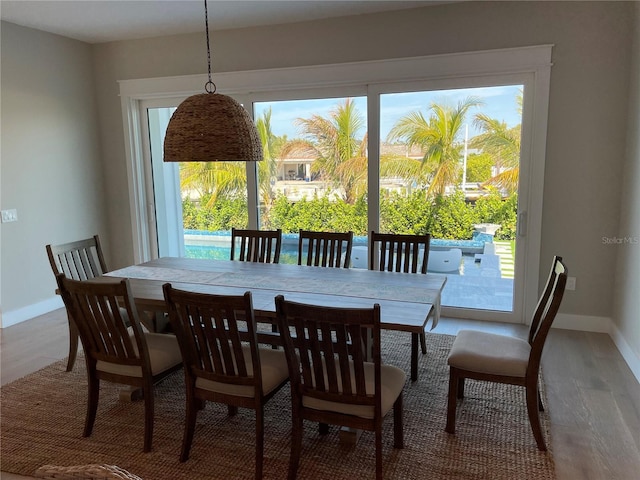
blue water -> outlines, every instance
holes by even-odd
[[[185,245],[185,256],[188,258],[209,259],[218,260],[230,260],[230,247],[226,247],[205,245]],[[297,247],[293,248],[285,248],[281,248],[280,263],[293,264],[297,264]]]
[[[185,230],[184,235],[198,235],[214,237],[225,237],[229,239],[224,241],[224,245],[217,244],[199,245],[185,245],[185,257],[190,258],[224,260],[230,260],[230,243],[231,231],[221,231],[215,232],[200,230]],[[283,239],[279,263],[297,264],[298,248],[298,234],[282,234]],[[354,237],[354,245],[367,245],[367,237],[357,237],[359,240]]]
[[[192,258],[226,260],[230,259],[230,231],[219,231],[215,232],[203,230],[184,230],[184,235],[197,235],[213,237],[228,237],[229,239],[226,245],[213,244],[203,245],[185,245],[185,257]],[[485,242],[492,242],[493,236],[481,233],[474,235],[473,240],[464,240],[432,239],[430,244],[432,248],[462,248],[464,252],[475,253],[482,253]],[[283,241],[280,259],[280,263],[293,264],[297,264],[298,234],[283,234]],[[354,239],[354,246],[366,246],[368,240],[366,236],[356,236]]]

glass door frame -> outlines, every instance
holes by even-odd
[[[526,246],[516,258],[516,269],[523,275],[521,292],[514,293],[514,312],[504,316],[494,311],[444,309],[443,314],[447,315],[525,323],[537,300],[540,268],[540,235],[542,220],[542,203],[552,45],[365,62],[217,74],[216,81],[219,92],[231,95],[246,106],[255,101],[315,96],[320,92],[335,89],[339,96],[348,96],[348,89],[365,89],[368,97],[369,161],[369,190],[377,193],[369,198],[378,204],[379,181],[377,173],[379,169],[379,94],[394,85],[405,85],[419,81],[444,89],[453,88],[455,83],[480,86],[481,78],[498,85],[500,78],[513,78],[513,83],[524,84],[521,156],[529,161],[521,161],[521,188],[528,203],[519,209],[518,230],[519,245]],[[131,209],[134,261],[138,263],[154,258],[152,237],[155,232],[149,220],[152,200],[149,196],[148,177],[145,173],[142,122],[146,120],[141,107],[144,100],[177,99],[201,92],[207,75],[120,81]],[[257,219],[257,192],[249,190],[249,217]],[[370,228],[377,226],[379,205],[369,204]],[[256,165],[247,164],[247,181],[256,186]]]
[[[500,74],[475,77],[444,78],[370,85],[368,90],[369,110],[375,108],[380,112],[380,96],[384,94],[421,91],[448,91],[458,89],[497,87],[505,85],[523,85],[523,103],[521,137],[520,170],[520,179],[518,191],[518,212],[516,232],[516,249],[514,263],[515,270],[513,291],[512,312],[507,312],[491,310],[473,309],[473,318],[478,319],[517,323],[522,321],[523,304],[525,296],[526,272],[526,255],[530,236],[526,234],[528,214],[534,201],[528,176],[533,171],[529,166],[532,161],[531,134],[523,125],[532,125],[533,109],[524,107],[533,103],[533,79],[531,75],[523,74]],[[379,147],[380,142],[379,123],[376,119],[378,131],[369,135],[369,152],[375,149],[375,155],[370,155],[369,164],[370,171],[369,182],[379,181]],[[376,231],[379,226],[379,184],[376,190],[370,190],[369,201],[370,210],[369,223]],[[469,318],[470,309],[443,305],[442,315],[460,318]]]

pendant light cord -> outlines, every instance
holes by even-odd
[[[208,17],[207,0],[204,0],[205,14],[206,43],[207,47],[207,52],[208,74],[208,81],[205,85],[205,89],[207,93],[215,93],[217,88],[215,84],[212,80],[211,63],[210,41],[209,32]]]

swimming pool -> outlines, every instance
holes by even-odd
[[[184,230],[185,248],[185,257],[192,258],[226,260],[230,258],[230,240],[231,233],[226,231]],[[472,240],[431,239],[430,250],[448,250],[452,248],[461,248],[463,255],[463,261],[462,270],[470,268],[474,263],[474,257],[476,253],[483,253],[485,243],[493,240],[493,236],[481,233],[474,236]],[[298,248],[298,234],[283,234],[280,263],[291,264],[297,264]],[[352,259],[355,268],[367,268],[366,251],[368,240],[367,236],[354,236]]]

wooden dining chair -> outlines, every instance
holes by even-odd
[[[484,381],[523,386],[526,391],[526,403],[530,424],[539,450],[546,451],[546,446],[540,423],[539,412],[543,407],[538,385],[541,356],[548,333],[563,298],[567,277],[567,269],[561,257],[555,256],[547,282],[533,315],[527,340],[514,337],[464,329],[458,333],[448,356],[450,371],[446,431],[455,434],[455,425],[457,401],[464,398],[464,382],[466,378]]]
[[[175,335],[144,332],[138,317],[128,279],[122,279],[105,277],[99,280],[78,281],[66,278],[64,274],[58,274],[57,279],[60,293],[78,328],[84,352],[88,381],[88,396],[87,411],[83,436],[90,436],[96,419],[101,380],[141,388],[145,404],[144,427],[144,452],[151,451],[154,419],[154,385],[182,366],[182,359]]]
[[[255,316],[250,292],[237,296],[227,296],[196,293],[172,288],[171,284],[164,284],[163,289],[171,324],[178,338],[184,361],[186,393],[186,419],[180,461],[184,463],[188,458],[194,434],[197,413],[207,400],[228,405],[229,414],[234,415],[239,407],[254,409],[256,417],[255,479],[262,479],[264,439],[264,405],[281,388],[287,383],[289,376],[284,351],[258,347]]]
[[[393,272],[416,273],[427,274],[427,269],[430,241],[431,237],[430,234],[418,235],[394,234],[379,233],[372,231],[369,240],[371,242],[369,266],[371,270],[376,270]]]
[[[329,267],[338,267],[349,268],[351,261],[351,255],[353,240],[353,232],[321,232],[304,230],[300,230],[299,234],[298,257],[298,265]]]
[[[230,259],[242,261],[266,263],[279,263],[282,240],[282,234],[281,229],[273,230],[260,230],[238,229],[232,228],[231,241],[231,248]]]
[[[416,235],[379,233],[372,230],[369,239],[371,244],[370,248],[369,267],[372,270],[395,272],[426,274],[429,254],[431,234]],[[423,331],[419,336],[422,353],[426,355],[426,337]]]
[[[46,244],[46,251],[54,276],[62,273],[68,278],[76,280],[86,280],[101,276],[108,271],[100,243],[99,236],[96,235],[90,238],[57,245]],[[76,359],[78,348],[79,333],[74,321],[67,308],[69,332],[69,352],[66,371],[71,371]]]
[[[292,416],[292,431],[291,450],[288,479],[292,480],[296,478],[303,441],[303,421],[307,420],[320,423],[321,427],[331,424],[366,430],[375,432],[376,478],[382,479],[383,468],[382,457],[382,420],[393,407],[394,417],[394,448],[403,449],[402,394],[406,376],[402,369],[389,365],[382,365],[380,350],[380,307],[377,303],[371,308],[360,309],[328,307],[292,302],[280,295],[275,298],[277,318],[289,367],[291,386]],[[372,358],[367,360],[370,337],[372,334],[371,351]]]

